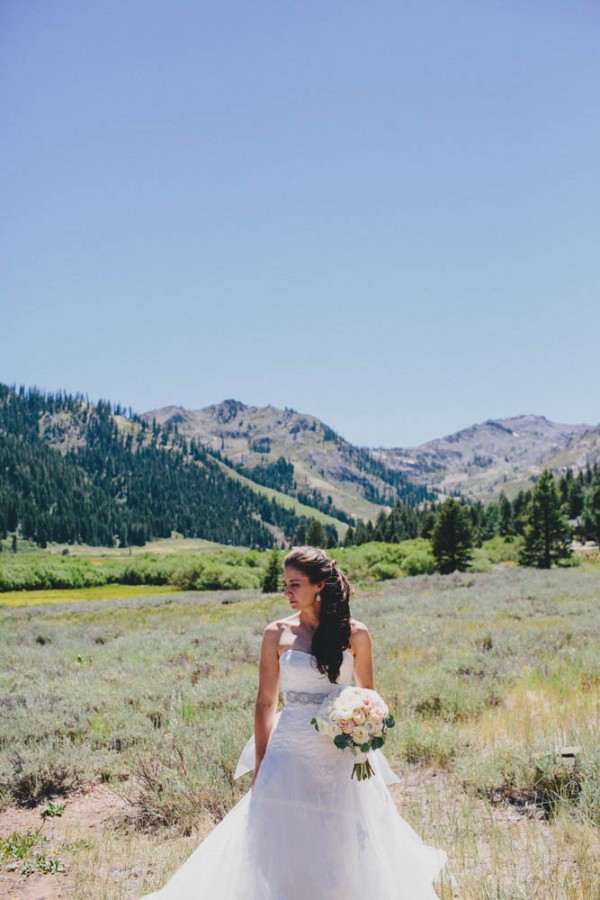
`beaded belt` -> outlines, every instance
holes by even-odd
[[[298,691],[283,691],[283,697],[285,705],[292,703],[307,704],[320,704],[328,697],[328,693],[313,693]]]

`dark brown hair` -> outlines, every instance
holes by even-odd
[[[309,546],[296,547],[287,554],[284,560],[284,567],[295,567],[307,576],[311,584],[317,584],[323,581],[324,585],[320,592],[320,613],[319,624],[313,635],[311,651],[316,660],[318,670],[323,674],[327,674],[330,682],[337,683],[343,659],[343,650],[350,646],[350,610],[349,601],[351,589],[348,579],[338,566],[335,560],[327,556],[321,549]]]

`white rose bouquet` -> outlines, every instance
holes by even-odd
[[[346,686],[330,694],[322,704],[316,716],[310,720],[317,731],[333,739],[335,746],[342,750],[349,748],[353,754],[360,752],[365,754],[370,750],[380,749],[385,742],[388,729],[394,726],[394,719],[384,701],[374,690],[350,686]],[[359,781],[370,778],[375,772],[367,759],[354,765],[351,777],[356,776]]]

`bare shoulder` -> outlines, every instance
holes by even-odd
[[[365,624],[352,618],[350,622],[351,630],[351,635],[350,639],[352,652],[356,653],[357,651],[370,648],[371,642],[369,631]]]
[[[278,620],[270,623],[264,628],[263,635],[263,642],[267,644],[278,644],[280,636],[284,628],[283,620]]]
[[[280,644],[282,636],[289,629],[295,616],[291,616],[276,620],[270,623],[264,628],[263,637],[263,644],[276,646]]]
[[[351,633],[352,636],[360,634],[369,634],[367,626],[363,623],[354,619],[350,619]]]

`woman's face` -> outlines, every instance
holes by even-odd
[[[293,567],[284,567],[284,582],[285,584],[284,593],[294,611],[300,611],[311,607],[318,604],[315,599],[317,595],[324,585],[324,581],[317,584],[312,584],[307,575]]]

